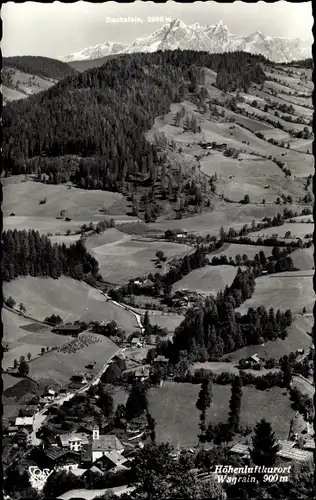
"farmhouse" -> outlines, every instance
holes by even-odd
[[[57,325],[53,330],[53,332],[58,334],[67,335],[78,336],[81,330],[80,326],[76,325]]]
[[[250,367],[255,366],[259,364],[260,364],[261,360],[257,353],[247,358],[239,361],[244,365]]]
[[[187,237],[188,233],[188,231],[182,228],[177,229],[167,230],[165,233],[165,239],[169,239],[178,238],[183,238]]]

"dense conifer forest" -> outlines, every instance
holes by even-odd
[[[74,75],[78,72],[66,63],[58,60],[40,56],[15,56],[11,57],[3,58],[3,66],[6,68],[13,68],[23,72],[42,77],[56,80],[60,80],[69,76]]]
[[[2,280],[9,281],[21,276],[32,276],[36,277],[43,276],[51,277],[56,279],[63,275],[67,276],[80,280],[90,277],[96,277],[99,271],[98,262],[86,250],[84,244],[80,240],[74,244],[67,248],[65,244],[52,244],[49,238],[45,235],[40,235],[38,231],[32,230],[27,231],[7,230],[2,233],[2,257],[1,264]]]
[[[168,112],[171,104],[193,96],[198,101],[204,102],[208,94],[203,85],[205,80],[204,66],[218,72],[216,86],[224,90],[241,89],[247,91],[251,82],[264,83],[265,76],[260,64],[265,58],[241,52],[226,54],[211,54],[200,52],[176,50],[151,54],[124,55],[109,60],[104,66],[67,77],[46,92],[7,105],[3,111],[4,134],[4,170],[13,174],[37,172],[40,180],[43,173],[51,177],[51,182],[57,183],[72,180],[80,187],[121,191],[124,183],[136,184],[146,180],[152,184],[159,178],[159,166],[164,160],[157,144],[150,144],[145,138],[145,132],[151,128],[156,117]],[[75,155],[76,159],[70,171],[65,165],[64,156]]]

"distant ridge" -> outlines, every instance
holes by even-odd
[[[176,19],[155,32],[144,37],[136,39],[132,44],[128,45],[107,41],[102,44],[89,47],[60,58],[63,62],[86,61],[124,53],[147,52],[154,52],[158,50],[173,50],[178,49],[204,51],[212,53],[242,51],[254,54],[261,54],[273,62],[285,63],[296,60],[300,60],[311,57],[311,49],[312,41],[304,41],[297,38],[292,39],[267,36],[258,31],[246,36],[231,34],[226,26],[221,20],[215,25],[207,25],[203,26],[198,23],[187,25],[180,20]]]
[[[65,62],[55,59],[39,56],[15,56],[13,57],[9,57],[3,58],[3,68],[9,68],[16,69],[25,73],[55,80],[60,80],[68,76],[74,75],[78,72]]]

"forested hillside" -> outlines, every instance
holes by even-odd
[[[31,75],[39,76],[55,80],[60,80],[69,76],[76,74],[76,70],[68,65],[68,64],[58,60],[39,56],[16,56],[12,57],[3,58],[3,68],[13,68],[23,72],[33,74]]]
[[[216,86],[225,90],[239,88],[246,91],[252,82],[263,83],[265,77],[260,64],[264,58],[243,53],[217,54],[189,51],[170,51],[151,54],[125,55],[109,60],[104,66],[69,76],[47,91],[23,101],[11,103],[5,108],[3,115],[5,140],[4,155],[4,169],[14,174],[26,172],[45,173],[52,176],[55,183],[69,181],[70,173],[65,170],[62,157],[66,155],[78,155],[78,161],[71,180],[81,187],[99,189],[121,190],[124,182],[135,183],[146,180],[152,185],[159,177],[158,166],[163,160],[163,155],[159,153],[159,146],[146,141],[145,134],[151,127],[156,117],[168,112],[171,104],[190,97],[205,104],[207,93],[203,87],[205,77],[203,67],[218,71]]]

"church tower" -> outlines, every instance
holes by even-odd
[[[99,429],[98,427],[94,427],[93,432],[93,441],[98,440],[99,440]]]

